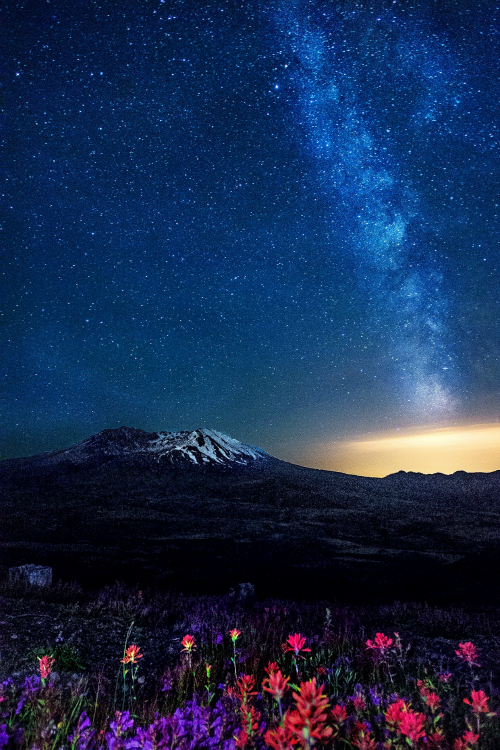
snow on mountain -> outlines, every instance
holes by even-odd
[[[41,455],[36,457],[46,463],[50,463],[68,460],[72,462],[79,463],[101,456],[106,457],[140,458],[151,459],[159,463],[166,462],[173,465],[187,465],[208,466],[212,464],[225,465],[247,465],[259,460],[272,458],[265,451],[241,442],[215,430],[209,429],[199,429],[191,431],[169,432],[148,432],[138,429],[126,427],[115,429],[106,429],[67,449]]]
[[[201,429],[190,432],[166,433],[158,433],[158,438],[150,443],[148,450],[160,456],[173,458],[178,454],[182,454],[196,464],[223,463],[234,462],[240,464],[247,464],[255,460],[269,457],[264,451],[236,440],[222,433],[209,429]]]

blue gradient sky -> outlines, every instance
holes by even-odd
[[[499,101],[500,12],[492,3],[414,2],[206,2],[155,0],[79,2],[29,0],[7,3],[4,13],[6,115],[3,122],[4,232],[6,284],[4,456],[18,456],[67,446],[101,429],[124,424],[149,430],[213,427],[282,457],[314,464],[313,445],[391,430],[498,422],[500,411]]]

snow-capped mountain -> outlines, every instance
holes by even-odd
[[[36,457],[45,463],[58,463],[62,461],[68,461],[72,463],[81,463],[95,458],[114,457],[128,459],[143,459],[165,464],[190,466],[231,465],[248,465],[254,462],[272,458],[265,451],[234,439],[218,431],[204,428],[191,431],[169,432],[149,432],[124,426],[117,429],[106,429],[67,449],[40,455]]]

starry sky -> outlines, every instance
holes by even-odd
[[[368,0],[219,0],[6,0],[3,11],[4,116],[2,121],[4,293],[4,456],[13,457],[66,447],[100,430],[125,425],[153,431],[211,427],[299,464],[344,470],[335,450],[387,434],[498,427],[500,412],[500,264],[499,239],[500,169],[500,11],[495,2]]]

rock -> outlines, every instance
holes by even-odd
[[[11,568],[9,568],[9,583],[21,582],[39,586],[50,586],[52,583],[52,567],[30,564]]]

